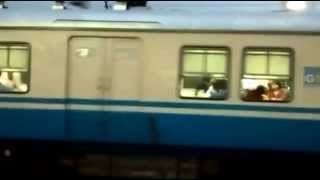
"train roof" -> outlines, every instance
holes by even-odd
[[[187,2],[175,1],[165,2],[149,1],[147,7],[136,7],[126,11],[122,11],[106,10],[103,1],[91,1],[88,9],[82,9],[78,7],[68,5],[67,10],[51,10],[54,1],[6,1],[7,9],[0,9],[0,28],[16,28],[20,27],[29,28],[79,28],[94,29],[143,30],[177,30],[186,31],[190,30],[209,31],[271,31],[298,32],[320,32],[320,23],[318,23],[320,16],[320,2],[316,1],[309,1],[306,10],[298,12],[285,10],[282,1],[208,1],[204,2],[194,1],[185,1]]]

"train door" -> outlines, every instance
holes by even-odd
[[[113,136],[110,127],[113,125],[110,110],[113,104],[109,104],[109,99],[137,99],[140,95],[140,86],[139,82],[140,74],[140,49],[141,43],[139,39],[127,38],[110,38],[88,37],[76,37],[69,40],[68,86],[68,94],[66,134],[68,138],[83,140],[90,140],[107,141],[109,136]]]
[[[68,88],[68,98],[77,99],[102,99],[105,95],[106,91],[104,89],[104,81],[106,76],[105,69],[106,60],[107,52],[107,44],[103,38],[74,38],[70,40],[69,53],[69,62],[68,66],[69,72],[68,76],[69,78],[67,86]],[[102,110],[102,106],[101,106],[99,110]]]
[[[140,39],[128,39],[124,38],[120,39],[113,39],[115,38],[109,40],[109,59],[111,59],[109,72],[111,73],[110,91],[109,94],[110,98],[121,99],[139,99],[141,94],[140,89],[141,91],[141,85],[142,79],[141,81],[142,65],[141,48],[142,44]]]

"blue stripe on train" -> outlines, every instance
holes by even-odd
[[[293,107],[279,107],[271,106],[251,105],[245,105],[223,104],[203,103],[199,103],[167,102],[148,101],[130,100],[115,100],[89,99],[55,98],[28,98],[6,97],[0,97],[0,102],[23,103],[27,103],[50,104],[66,104],[89,105],[105,105],[128,106],[152,107],[167,108],[177,108],[200,109],[205,109],[228,110],[258,111],[271,112],[286,112],[291,113],[289,112],[304,113],[320,113],[320,108],[315,108]]]
[[[64,132],[65,114],[63,110],[34,110],[12,109],[0,109],[0,137],[8,137],[34,139],[64,139]]]
[[[152,143],[176,145],[182,145],[202,147],[213,147],[281,150],[308,151],[315,151],[320,152],[320,121],[278,119],[233,117],[168,114],[152,113],[114,112],[82,111],[44,110],[1,109],[0,112],[1,119],[0,124],[0,137],[13,138],[52,140],[87,141],[121,143],[150,144]]]

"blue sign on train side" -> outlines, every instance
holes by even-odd
[[[304,70],[304,85],[307,86],[313,87],[314,86],[320,86],[320,67],[305,67]]]

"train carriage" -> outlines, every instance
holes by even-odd
[[[196,22],[197,17],[190,17],[189,21],[180,17],[174,25],[165,14],[162,23],[157,15],[148,17],[149,21],[112,21],[113,15],[98,11],[99,19],[71,19],[85,12],[70,9],[65,12],[50,12],[48,17],[38,17],[40,22],[34,22],[27,18],[23,21],[13,18],[14,6],[0,12],[0,64],[0,116],[0,137],[4,140],[14,140],[51,141],[65,143],[99,143],[103,144],[175,146],[186,148],[220,148],[246,150],[259,150],[303,152],[320,152],[319,93],[320,63],[317,59],[320,39],[319,30],[316,24],[306,24],[317,17],[316,13],[299,15],[288,12],[268,15],[262,14],[252,17],[250,13],[238,17],[237,21],[232,20],[233,16],[216,13],[214,21],[209,18]],[[267,94],[274,86],[279,86],[287,96],[275,100]],[[206,83],[211,83],[216,90],[216,96],[208,96]],[[264,87],[261,94],[258,87]],[[139,15],[134,9],[132,14]],[[125,19],[123,13],[119,17]],[[225,93],[219,94],[220,89]],[[224,19],[222,24],[219,18]],[[238,28],[236,22],[240,24]]]

